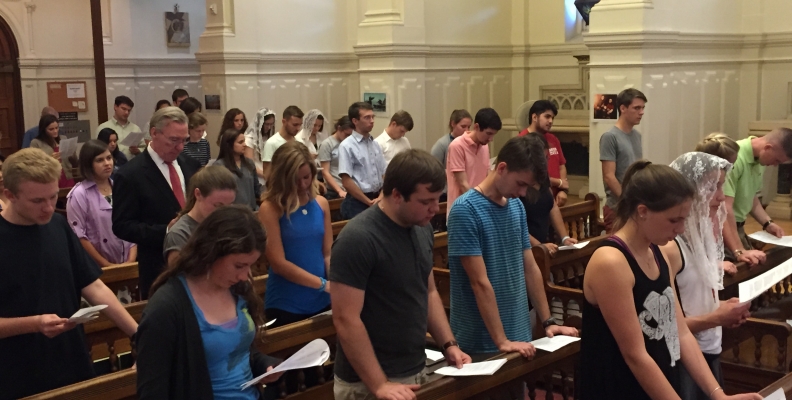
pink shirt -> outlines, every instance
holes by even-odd
[[[490,157],[488,145],[479,145],[475,143],[469,132],[466,133],[453,140],[449,145],[446,166],[447,183],[448,185],[447,200],[449,207],[446,208],[450,213],[451,206],[456,199],[462,194],[462,189],[457,183],[454,177],[454,172],[462,171],[466,173],[468,185],[471,189],[480,184],[486,177],[488,173],[490,164]]]

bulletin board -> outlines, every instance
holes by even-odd
[[[48,104],[60,112],[84,112],[88,111],[87,104],[87,86],[85,81],[71,81],[67,82],[47,82]]]

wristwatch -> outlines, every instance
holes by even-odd
[[[769,226],[771,224],[774,222],[772,219],[770,219],[764,223],[762,227],[763,230],[766,230]]]
[[[550,317],[542,323],[543,328],[547,328],[550,326],[555,325],[559,325],[558,321],[553,317]]]
[[[734,257],[736,258],[743,254],[744,252],[744,250],[740,249],[736,249],[738,250],[734,250],[733,253]]]
[[[442,350],[444,351],[451,347],[459,347],[458,343],[454,340],[451,340],[449,341],[443,345]]]

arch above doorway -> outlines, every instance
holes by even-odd
[[[21,81],[19,65],[19,48],[17,40],[11,27],[1,15],[0,17],[0,153],[7,155],[17,150],[21,147],[23,131],[23,111],[21,89]]]

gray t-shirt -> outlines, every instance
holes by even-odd
[[[435,158],[439,160],[444,168],[446,167],[447,154],[449,145],[454,138],[450,134],[446,134],[439,138],[436,142],[431,149],[431,153]],[[447,187],[445,187],[442,193],[447,193]]]
[[[625,173],[628,167],[635,161],[642,159],[642,143],[640,133],[634,129],[629,133],[625,133],[615,126],[603,134],[600,139],[600,161],[614,161],[616,165],[615,175],[619,183],[621,184]],[[606,205],[611,208],[615,208],[618,198],[613,195],[609,188],[605,184],[606,200]]]
[[[339,169],[338,161],[339,159],[338,148],[341,142],[337,140],[334,136],[330,136],[322,142],[319,148],[317,159],[321,162],[328,162],[329,160],[330,169],[329,173],[335,180],[339,187],[342,187],[342,181],[338,173]]]
[[[424,368],[428,310],[428,279],[433,263],[432,251],[434,238],[431,226],[404,228],[396,224],[378,207],[370,207],[348,223],[339,235],[332,248],[330,275],[330,280],[365,291],[364,302],[360,317],[368,333],[377,359],[387,377],[404,377],[416,374]],[[347,382],[357,382],[361,380],[347,359],[339,341],[335,363],[335,375]]]
[[[254,165],[252,160],[243,157],[243,165],[238,168],[241,172],[241,176],[234,174],[237,179],[237,190],[234,204],[246,205],[251,208],[252,212],[258,210],[258,200],[261,195],[261,185],[253,169]],[[213,165],[219,165],[226,166],[225,160],[219,159]]]
[[[170,251],[180,251],[185,246],[193,231],[198,227],[199,223],[187,214],[181,216],[168,232],[165,237],[163,248],[164,248],[163,254],[166,260]]]

